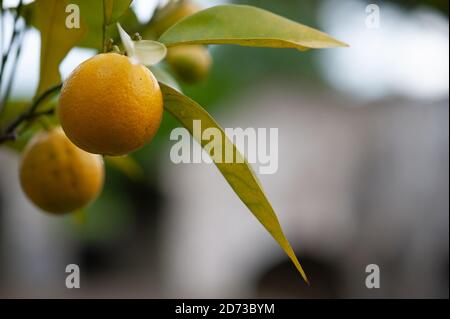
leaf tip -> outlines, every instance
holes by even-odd
[[[304,280],[308,286],[309,287],[311,287],[311,284],[307,276],[305,275],[307,274],[303,274],[302,276]]]
[[[298,265],[295,266],[299,266],[297,268],[300,273],[302,277],[302,278],[308,286],[309,287],[311,286],[310,282],[305,272],[299,263]]]
[[[337,47],[342,47],[349,48],[350,46],[350,45],[344,42],[337,40],[336,39],[337,45]]]

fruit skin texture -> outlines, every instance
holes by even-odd
[[[104,179],[104,164],[101,156],[85,152],[74,145],[65,135],[61,128],[56,128],[48,132],[44,131],[35,135],[24,150],[20,167],[20,180],[23,191],[33,203],[43,210],[51,213],[60,214],[70,212],[86,205],[97,197],[102,188]]]
[[[65,82],[61,91],[57,111],[62,128],[71,141],[79,147],[88,152],[113,156],[124,155],[138,149],[151,140],[156,133],[160,125],[163,112],[163,98],[158,82],[150,71],[144,66],[133,63],[128,57],[113,53],[106,53],[97,55],[80,64],[72,73]]]
[[[167,61],[178,77],[181,80],[189,84],[194,84],[203,80],[207,77],[212,63],[211,55],[206,47],[199,45],[183,45],[169,48],[167,56]]]

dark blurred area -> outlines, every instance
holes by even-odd
[[[213,165],[201,164],[174,165],[170,160],[170,131],[179,124],[166,113],[161,129],[153,142],[132,156],[144,170],[142,178],[132,179],[108,164],[106,185],[101,197],[81,216],[53,217],[40,212],[29,203],[21,192],[17,176],[19,154],[0,148],[0,298],[84,297],[197,298],[449,298],[449,240],[448,1],[379,1],[381,30],[369,30],[364,23],[368,1],[348,0],[321,0],[281,1],[255,0],[234,2],[257,6],[324,31],[348,43],[351,47],[323,52],[224,46],[210,47],[215,64],[208,80],[196,86],[182,86],[183,92],[199,102],[225,127],[275,127],[279,129],[279,170],[275,175],[261,175],[261,181],[300,260],[311,280],[311,288],[304,284],[292,264],[239,200]],[[73,262],[81,268],[81,289],[68,290],[65,286],[65,267]],[[381,289],[367,289],[365,266],[376,263],[381,269]],[[16,99],[30,98],[19,87]]]
[[[428,6],[438,10],[442,12],[444,14],[448,16],[449,12],[449,3],[448,1],[436,0],[430,0],[426,1],[418,0],[410,1],[406,2],[398,0],[391,0],[392,2],[409,9],[415,9],[418,7]]]

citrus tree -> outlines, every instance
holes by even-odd
[[[20,178],[23,190],[30,200],[44,211],[60,214],[74,211],[92,202],[101,191],[104,173],[102,156],[112,161],[127,160],[124,156],[144,146],[157,134],[164,109],[193,135],[193,121],[201,121],[202,131],[212,128],[222,131],[221,149],[232,149],[236,160],[226,161],[220,160],[208,143],[194,134],[194,138],[203,146],[236,194],[278,243],[292,261],[307,283],[307,277],[283,232],[277,217],[254,172],[232,142],[225,135],[217,122],[196,102],[181,92],[178,81],[194,84],[206,78],[213,61],[207,45],[233,45],[293,49],[300,51],[346,46],[345,44],[317,30],[255,7],[238,5],[220,5],[203,10],[191,0],[173,0],[159,6],[149,23],[140,23],[130,8],[132,0],[36,0],[25,5],[21,0],[15,8],[4,8],[1,0],[2,24],[6,13],[14,17],[13,30],[9,43],[2,51],[0,84],[2,89],[0,104],[0,144],[22,153]],[[41,37],[39,83],[34,98],[28,103],[12,103],[9,96],[23,36],[31,27],[39,30]],[[63,83],[58,67],[70,50],[75,47],[96,48],[99,54],[80,64]],[[12,65],[12,72],[7,72],[6,65]]]

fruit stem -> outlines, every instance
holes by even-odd
[[[102,48],[101,48],[103,53],[107,52],[107,46],[106,39],[107,27],[106,18],[107,20],[106,13],[106,7],[105,0],[102,1],[103,5],[103,17],[102,36]]]
[[[107,52],[107,48],[106,35],[107,27],[104,23],[103,25],[102,38],[103,40],[102,41],[103,45],[102,50],[103,53]]]

